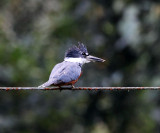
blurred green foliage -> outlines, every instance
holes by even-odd
[[[133,0],[95,0],[91,1],[87,0],[76,1],[72,0],[27,0],[16,0],[12,1],[6,0],[1,0],[0,5],[0,86],[38,86],[47,80],[54,65],[59,62],[63,61],[65,50],[79,41],[87,45],[89,52],[93,55],[106,59],[105,63],[88,64],[84,66],[82,77],[76,85],[79,86],[160,86],[160,23],[160,3],[156,0],[145,0],[141,1]],[[112,91],[97,92],[67,91],[49,91],[0,91],[0,132],[5,133],[48,133],[52,132],[57,133],[142,133],[160,133],[160,91]]]

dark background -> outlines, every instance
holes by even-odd
[[[64,56],[65,50],[75,44],[79,41],[85,43],[90,54],[106,59],[107,61],[103,63],[91,63],[84,66],[83,74],[76,86],[160,86],[160,3],[156,0],[81,0],[79,1],[73,0],[2,0],[0,2],[0,86],[37,86],[48,80],[49,75],[54,65],[62,61]],[[142,91],[61,91],[0,91],[0,133],[160,133],[160,91]]]

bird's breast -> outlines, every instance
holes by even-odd
[[[76,83],[78,81],[82,74],[82,71],[79,76],[76,80],[73,80],[66,84],[66,85],[70,85],[71,84],[72,85]]]

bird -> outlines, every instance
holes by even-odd
[[[106,60],[90,55],[89,54],[87,48],[83,43],[78,42],[78,46],[74,45],[65,52],[65,54],[64,61],[60,63],[56,64],[52,70],[50,75],[48,81],[37,87],[40,87],[38,88],[53,86],[58,86],[60,89],[61,87],[62,86],[66,86],[71,85],[73,89],[74,87],[74,85],[78,80],[81,76],[82,72],[82,67],[85,63],[94,62],[103,62]]]

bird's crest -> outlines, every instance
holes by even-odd
[[[82,53],[88,53],[86,46],[82,43],[78,42],[78,47]]]
[[[82,53],[88,53],[86,46],[82,43],[78,42],[78,46],[75,45],[68,49],[65,54],[65,57],[70,57],[74,58],[83,57]]]

